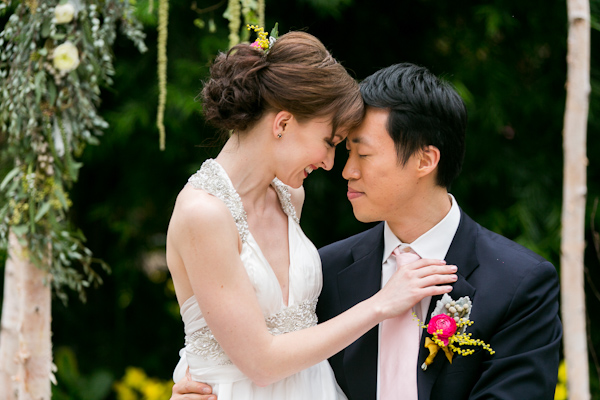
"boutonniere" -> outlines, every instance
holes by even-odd
[[[432,336],[425,339],[425,346],[429,351],[429,355],[421,367],[424,371],[432,363],[439,350],[442,349],[448,360],[451,364],[454,353],[465,356],[475,353],[471,346],[480,346],[494,355],[494,352],[490,346],[481,340],[477,339],[473,339],[471,333],[466,333],[466,328],[474,323],[469,318],[471,313],[472,303],[468,296],[462,297],[457,300],[453,300],[448,294],[444,294],[441,300],[437,301],[435,309],[432,313],[432,317],[427,325],[419,323]],[[460,346],[468,346],[470,347],[464,348]]]

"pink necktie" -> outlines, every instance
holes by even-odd
[[[412,309],[399,316],[382,322],[379,354],[380,392],[380,400],[418,400],[417,387],[417,364],[419,348],[419,327],[417,321],[413,319]],[[407,264],[421,258],[408,247],[402,250],[396,249],[393,253],[396,257],[400,265]]]

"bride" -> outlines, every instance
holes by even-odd
[[[322,284],[321,265],[317,250],[302,231],[299,221],[304,196],[302,184],[309,174],[320,168],[329,170],[333,167],[335,146],[344,140],[348,131],[360,123],[364,112],[358,85],[315,37],[303,32],[291,32],[270,43],[241,44],[217,58],[202,92],[203,110],[206,120],[226,132],[226,143],[216,159],[207,160],[178,195],[168,230],[167,257],[185,327],[185,347],[174,373],[174,381],[183,381],[188,370],[193,381],[209,383],[220,400],[244,400],[345,399],[326,360],[383,320],[403,313],[423,297],[448,292],[454,279],[449,267],[439,260],[420,260],[400,269],[379,293],[325,323],[317,324],[315,308]],[[421,267],[420,278],[407,272]]]

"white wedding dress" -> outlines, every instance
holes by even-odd
[[[287,186],[275,178],[272,185],[278,193],[282,208],[288,216],[288,228],[290,257],[288,306],[284,305],[280,285],[274,273],[248,228],[245,212],[240,198],[223,168],[214,160],[210,159],[204,162],[200,170],[190,177],[189,182],[195,188],[203,190],[221,199],[231,211],[237,226],[242,243],[242,248],[240,256],[253,285],[269,330],[273,336],[317,325],[317,318],[315,312],[316,302],[322,288],[322,275],[320,258],[315,247],[300,228]],[[336,382],[332,369],[326,360],[266,387],[258,387],[230,361],[212,334],[193,295],[182,306],[180,310],[185,327],[185,346],[180,352],[181,358],[173,374],[175,383],[183,378],[188,366],[193,379],[211,385],[219,400],[305,400],[310,399],[335,400],[347,399]]]

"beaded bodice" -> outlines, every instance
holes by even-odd
[[[280,287],[275,275],[248,228],[247,217],[241,200],[225,171],[215,160],[210,159],[205,161],[200,169],[189,178],[189,182],[194,188],[203,190],[222,200],[230,211],[235,221],[242,243],[241,259],[253,285],[269,331],[273,335],[283,334],[316,325],[317,319],[315,312],[316,304],[322,285],[322,280],[320,259],[315,247],[306,237],[300,228],[295,210],[291,202],[289,188],[276,178],[272,183],[277,193],[283,210],[288,216],[288,227],[290,255],[289,282],[289,307],[283,304]],[[187,352],[197,355],[210,364],[229,365],[230,361],[205,322],[195,297],[191,297],[182,306],[181,312],[185,325],[186,334],[185,343]]]

